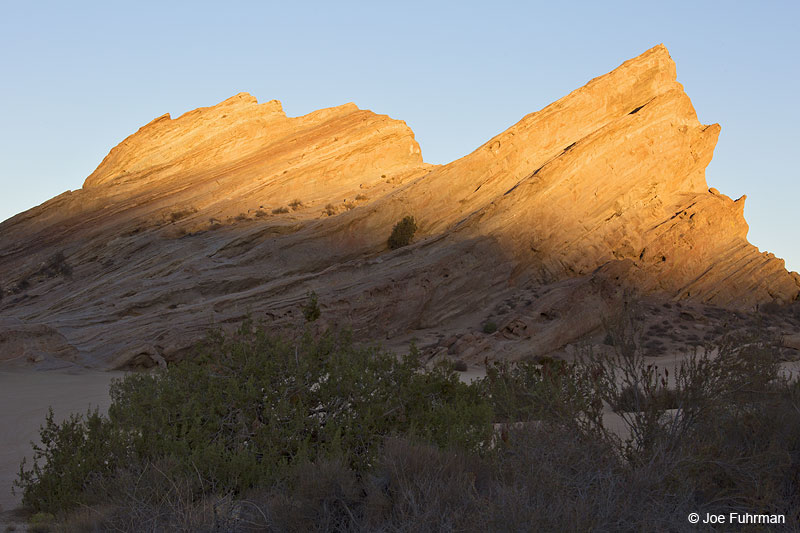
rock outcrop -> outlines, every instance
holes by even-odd
[[[303,323],[299,307],[311,289],[319,295],[326,323],[345,323],[372,337],[400,341],[412,335],[429,340],[432,353],[477,357],[546,353],[593,331],[625,293],[634,290],[645,297],[749,311],[764,303],[785,304],[798,299],[800,276],[786,271],[783,261],[748,244],[742,197],[735,201],[707,186],[704,172],[712,157],[720,127],[700,124],[665,47],[658,46],[524,119],[465,157],[442,167],[425,164],[411,130],[403,123],[349,104],[290,119],[276,100],[261,105],[247,93],[172,119],[166,114],[143,127],[113,149],[78,191],[68,192],[0,224],[0,268],[3,292],[0,315],[13,318],[15,331],[32,328],[61,346],[52,355],[65,354],[89,366],[154,365],[185,356],[209,326],[236,322],[249,315],[286,329]],[[411,213],[420,225],[412,246],[388,251],[386,241],[394,223]],[[488,316],[500,327],[493,335],[479,333]]]

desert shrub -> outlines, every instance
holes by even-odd
[[[779,340],[768,336],[763,332],[738,332],[722,338],[714,349],[715,356],[711,357],[700,351],[685,355],[670,375],[669,371],[648,362],[642,345],[639,324],[630,315],[617,321],[609,333],[615,341],[612,353],[596,355],[589,350],[580,357],[577,367],[580,380],[588,384],[595,401],[608,405],[620,418],[627,430],[627,435],[622,437],[607,432],[606,438],[616,442],[618,451],[631,461],[650,461],[653,456],[674,453],[697,429],[703,420],[714,420],[749,397],[769,395],[786,386],[785,380],[779,378]]]
[[[491,334],[497,331],[497,324],[492,321],[488,321],[483,324],[482,331],[486,334]]]
[[[92,477],[109,473],[119,459],[119,434],[96,410],[85,415],[73,415],[59,424],[54,421],[54,414],[51,407],[40,431],[41,444],[34,444],[31,470],[26,469],[27,460],[23,459],[17,479],[14,483],[14,490],[22,489],[22,502],[24,506],[40,511],[53,513],[67,509],[83,502],[82,488]]]
[[[302,311],[306,322],[313,322],[317,320],[320,316],[321,312],[318,302],[317,294],[313,291],[312,291],[307,294],[307,301],[302,308]]]
[[[458,360],[453,363],[453,368],[454,370],[459,372],[463,372],[467,371],[468,367],[466,362],[462,360]]]
[[[169,221],[172,222],[177,222],[177,221],[190,215],[191,213],[188,211],[173,211],[173,212],[169,214]]]
[[[15,285],[13,291],[15,293],[23,292],[29,289],[31,284],[29,278],[26,276],[19,280]]]
[[[593,397],[585,382],[580,377],[576,366],[559,360],[550,359],[543,364],[528,360],[519,361],[512,363],[501,361],[488,363],[486,370],[486,377],[475,383],[492,404],[494,422],[503,423],[523,422],[533,420],[568,420],[586,424],[590,420],[583,418],[589,415],[594,422],[599,416],[599,407],[593,401]]]
[[[260,218],[262,218],[268,216],[268,214],[265,210],[261,209],[259,209],[255,211],[255,217]]]
[[[283,206],[272,209],[272,213],[275,214],[282,214],[287,213],[289,212],[289,208],[285,206]]]
[[[406,216],[394,226],[391,234],[388,240],[388,245],[390,249],[394,249],[409,245],[417,229],[417,225],[413,216]]]
[[[349,211],[350,210],[354,209],[358,206],[353,202],[345,202],[344,204],[344,208]]]
[[[88,501],[101,503],[80,506],[74,510],[60,515],[62,527],[57,531],[114,531],[137,532],[143,531],[166,532],[241,531],[243,526],[241,512],[243,505],[237,505],[229,494],[205,494],[202,479],[176,472],[173,461],[165,459],[155,463],[129,464],[116,469],[112,476],[94,479],[86,487]]]
[[[365,489],[365,520],[361,530],[412,531],[428,532],[443,531],[489,531],[481,526],[481,514],[486,510],[493,483],[493,474],[490,464],[475,455],[458,450],[447,450],[427,444],[394,438],[386,441],[376,467],[374,475]]]
[[[336,209],[334,205],[330,203],[327,203],[325,207],[323,212],[329,216],[332,216],[336,214]]]
[[[52,514],[39,512],[34,514],[28,519],[27,530],[30,533],[49,533],[52,531],[56,521],[56,517]],[[5,530],[9,532],[9,529]]]
[[[365,194],[361,193],[363,194],[358,194],[355,198],[356,201],[366,201],[368,198]]]
[[[234,335],[212,334],[196,357],[158,374],[135,374],[114,382],[108,418],[91,413],[56,425],[49,416],[32,471],[21,467],[19,482],[25,504],[36,511],[56,513],[80,503],[81,512],[91,509],[96,530],[209,531],[265,530],[276,531],[519,531],[528,529],[582,531],[694,531],[686,519],[688,513],[754,512],[784,514],[788,525],[800,521],[800,385],[780,377],[775,340],[761,332],[724,337],[710,358],[700,351],[688,355],[672,374],[649,364],[642,353],[635,320],[614,319],[613,349],[597,355],[588,350],[572,363],[550,358],[488,364],[486,378],[464,385],[448,362],[425,368],[414,349],[403,357],[356,345],[346,332],[281,340],[246,322]],[[606,425],[609,413],[622,419],[623,432]]]
[[[113,382],[108,416],[73,417],[59,425],[49,419],[42,431],[42,448],[35,453],[31,471],[22,466],[17,485],[23,492],[23,503],[32,509],[53,512],[67,509],[87,500],[85,487],[90,478],[105,479],[122,467],[141,468],[169,460],[166,479],[185,477],[200,479],[204,492],[240,492],[255,486],[269,486],[303,464],[323,458],[336,458],[357,471],[364,471],[374,462],[384,437],[402,433],[440,446],[479,450],[488,446],[491,432],[489,405],[476,390],[462,383],[447,363],[425,370],[415,350],[401,358],[376,349],[356,347],[350,335],[329,333],[315,339],[308,334],[293,341],[276,338],[246,322],[235,335],[213,334],[195,360],[176,364],[159,374],[132,374]]]
[[[65,277],[71,277],[72,273],[72,266],[67,263],[65,255],[62,251],[58,251],[50,257],[48,259],[39,269],[38,273],[50,277],[54,277],[59,275]]]
[[[627,412],[638,411],[652,409],[662,410],[678,408],[678,401],[674,390],[664,387],[658,389],[647,394],[644,393],[635,386],[628,385],[623,387],[619,390],[619,394],[615,396],[616,403],[612,406],[616,411]]]
[[[239,221],[239,222],[248,220],[248,218],[247,214],[243,213],[239,213],[234,219],[235,221]]]
[[[303,206],[303,202],[299,199],[295,199],[289,203],[289,207],[293,208],[292,209],[292,210],[296,210]]]
[[[486,531],[526,531],[534,522],[538,531],[691,531],[685,517],[695,509],[691,504],[691,492],[670,484],[670,464],[663,460],[632,469],[616,452],[614,446],[604,439],[575,432],[575,428],[552,421],[535,424],[526,424],[510,429],[503,451],[498,456],[495,467],[495,483],[491,497],[492,505],[482,509]]]
[[[173,223],[197,212],[197,208],[190,208],[173,211],[169,214],[169,221]]]

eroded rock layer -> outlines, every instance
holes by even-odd
[[[746,310],[768,303],[787,304],[799,297],[800,276],[786,271],[783,261],[748,244],[742,197],[735,201],[707,186],[704,175],[717,140],[720,126],[700,124],[665,47],[658,46],[524,119],[465,157],[442,167],[424,164],[412,131],[402,122],[348,105],[289,118],[276,100],[261,105],[247,93],[173,119],[165,114],[115,146],[78,191],[68,192],[0,224],[0,268],[3,293],[0,308],[0,360],[23,359],[46,365],[68,360],[99,367],[160,365],[185,355],[210,326],[236,323],[248,314],[282,329],[302,325],[300,307],[309,291],[318,293],[325,323],[346,324],[374,339],[432,338],[431,352],[457,353],[466,358],[547,353],[597,329],[625,292],[635,291],[647,298]],[[411,246],[389,251],[385,242],[394,224],[407,213],[415,217],[420,227]],[[489,318],[499,326],[498,332],[481,331]]]

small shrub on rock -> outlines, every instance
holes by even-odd
[[[409,245],[417,229],[417,225],[413,216],[406,216],[394,226],[391,234],[388,240],[388,245],[390,249],[395,249]]]
[[[321,312],[318,302],[318,298],[315,292],[312,291],[307,294],[307,301],[302,310],[306,322],[313,322],[317,320],[320,316]]]

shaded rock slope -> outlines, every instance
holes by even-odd
[[[800,276],[786,271],[783,261],[748,244],[743,199],[734,200],[707,186],[704,175],[721,128],[700,124],[689,99],[676,79],[675,65],[664,46],[657,46],[521,121],[460,160],[441,166],[424,164],[412,131],[402,122],[348,104],[294,118],[286,116],[277,100],[261,104],[245,93],[172,119],[167,114],[150,122],[110,151],[80,190],[67,192],[0,224],[0,359],[52,366],[68,362],[102,368],[162,364],[184,356],[210,325],[235,324],[247,315],[283,330],[303,324],[300,308],[310,290],[319,294],[323,324],[347,325],[373,339],[393,343],[418,338],[431,356],[457,356],[470,360],[549,353],[595,331],[623,296],[633,291],[651,301],[674,302],[747,312],[763,305],[786,305],[798,299]],[[420,225],[412,245],[389,251],[386,240],[394,224],[409,213]],[[488,321],[499,330],[484,334]]]

